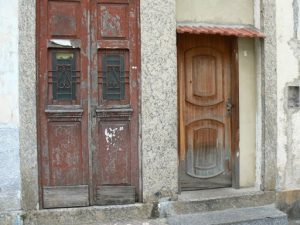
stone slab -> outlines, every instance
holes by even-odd
[[[89,224],[83,224],[86,225],[167,225],[167,219],[147,219],[145,220],[132,220],[128,221],[114,222],[110,222],[108,223],[104,222],[100,222]],[[79,223],[80,224],[63,224],[66,225],[83,225]]]
[[[275,202],[275,192],[270,192],[254,191],[251,189],[241,190],[231,189],[217,189],[215,190],[211,190],[195,192],[184,193],[179,196],[179,201],[166,201],[158,203],[158,214],[161,218],[173,215],[204,212],[211,211],[223,210],[233,208],[253,207],[257,207],[272,204]]]
[[[267,193],[268,192],[265,193],[253,187],[249,187],[251,188],[244,188],[238,189],[232,188],[212,189],[203,190],[195,191],[185,191],[181,193],[178,197],[179,202],[180,201],[199,201],[213,199],[229,198],[236,197],[248,196],[259,195],[263,195]]]
[[[245,225],[288,225],[287,215],[271,206],[264,206],[262,207],[257,207],[236,209],[232,209],[205,213],[193,214],[179,215],[168,218],[168,223],[171,225],[187,225],[185,224],[194,225],[230,225],[234,224]]]
[[[95,225],[99,223],[108,224],[120,224],[125,221],[138,220],[146,220],[151,218],[152,208],[152,204],[133,204],[131,205],[100,206],[76,208],[53,209],[45,210],[38,210],[30,211],[23,215],[24,221],[24,225],[54,225],[52,224],[67,225],[71,224],[74,225]]]

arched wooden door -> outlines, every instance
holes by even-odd
[[[39,167],[41,204],[43,208],[132,203],[139,200],[138,134],[139,98],[139,84],[138,79],[140,67],[139,25],[139,0],[42,0],[38,2],[38,21],[37,25],[38,51],[38,101]]]
[[[232,114],[233,100],[232,95],[233,91],[232,60],[232,39],[219,36],[205,35],[187,35],[178,35],[179,102],[180,114],[180,149],[179,155],[180,159],[179,180],[181,190],[192,190],[212,188],[227,187],[232,186],[232,152],[234,148],[232,129]]]

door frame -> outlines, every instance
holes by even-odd
[[[236,189],[240,188],[240,169],[239,165],[240,161],[239,152],[240,152],[239,147],[239,142],[240,138],[239,133],[239,69],[238,46],[238,37],[231,37],[230,44],[231,53],[230,57],[231,81],[231,97],[233,106],[232,110],[232,114],[231,125],[231,161],[232,183],[232,187]],[[177,103],[178,111],[177,110],[178,118],[178,157],[180,161],[180,146],[181,142],[180,131],[180,118],[181,120],[180,111],[180,100],[181,102],[180,93],[180,64],[178,55],[178,51],[179,35],[190,35],[199,36],[204,34],[177,34],[177,89],[178,99]],[[180,184],[180,177],[178,177],[178,185],[179,193],[182,192]],[[178,173],[180,176],[180,167],[178,162]]]

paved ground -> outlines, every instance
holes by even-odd
[[[168,225],[167,220],[165,219],[155,219],[153,220],[132,221],[126,221],[125,223],[123,222],[109,223],[105,223],[89,224],[86,225]],[[300,219],[298,220],[289,220],[289,225],[300,225]]]
[[[83,224],[86,225],[168,225],[167,220],[168,219],[150,219],[148,220],[143,220],[125,221],[114,222],[100,223],[95,223]],[[70,225],[84,225],[82,224],[67,224]]]
[[[300,219],[298,220],[289,220],[289,225],[300,225]]]

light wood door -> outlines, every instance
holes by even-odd
[[[187,35],[178,35],[178,55],[179,89],[180,127],[180,175],[179,180],[181,190],[191,190],[212,188],[227,187],[232,186],[232,161],[231,156],[233,147],[232,138],[232,109],[233,105],[232,94],[232,63],[231,59],[232,51],[232,39],[218,36],[200,35]]]
[[[42,207],[46,208],[133,203],[139,200],[139,165],[138,159],[139,83],[140,54],[139,35],[139,0],[42,0],[37,2],[38,21],[37,25],[38,49],[38,125],[40,193]]]

